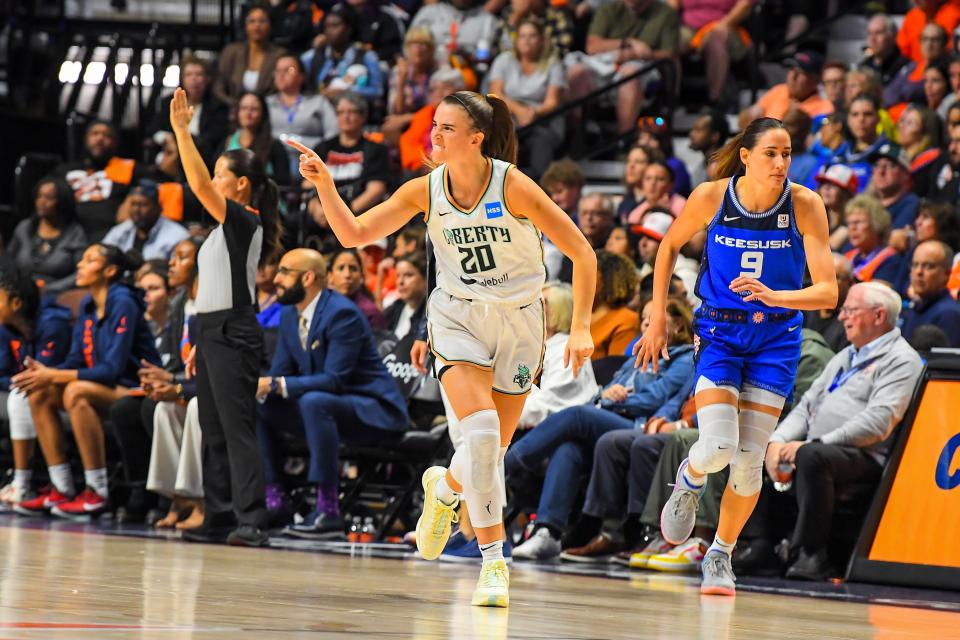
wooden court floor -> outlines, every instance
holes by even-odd
[[[11,638],[165,638],[353,638],[468,639],[539,638],[724,639],[741,638],[914,638],[926,640],[960,637],[960,614],[884,605],[872,605],[743,592],[735,598],[700,597],[695,580],[643,573],[628,581],[554,573],[513,563],[510,610],[474,609],[467,604],[476,576],[477,567],[369,557],[276,550],[254,550],[0,525],[0,640]]]

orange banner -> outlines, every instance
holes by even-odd
[[[960,381],[929,381],[924,392],[869,554],[869,560],[960,568],[960,547],[954,543],[960,539],[960,431]]]

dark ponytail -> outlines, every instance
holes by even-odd
[[[110,284],[119,282],[133,287],[136,273],[144,263],[142,256],[136,249],[125,251],[114,245],[101,243],[94,244],[105,259],[104,268],[111,266],[116,267],[116,272],[113,277],[108,280]]]
[[[716,179],[731,177],[746,170],[740,159],[740,148],[751,150],[755,147],[762,135],[768,131],[776,129],[785,129],[782,121],[769,117],[762,117],[752,121],[748,126],[733,137],[720,149],[712,155],[711,161],[716,163]]]
[[[282,229],[278,210],[279,202],[279,193],[277,185],[267,175],[262,162],[249,149],[238,149],[225,152],[220,156],[226,160],[229,170],[238,177],[247,177],[251,184],[251,197],[249,206],[258,211],[263,228],[263,243],[259,261],[259,267],[272,262],[282,251]]]
[[[516,164],[518,150],[517,135],[512,116],[505,102],[495,95],[489,94],[485,97],[478,93],[469,91],[459,91],[445,97],[442,102],[447,104],[461,107],[467,113],[477,130],[484,134],[482,153],[489,157]]]

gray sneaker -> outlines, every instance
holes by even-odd
[[[664,507],[661,514],[661,534],[666,541],[674,545],[683,544],[692,534],[695,524],[699,499],[703,492],[704,488],[697,490],[687,489],[682,474],[687,461],[683,461],[677,473],[677,478],[671,495]]]
[[[732,570],[730,554],[715,550],[707,552],[701,564],[702,577],[701,588],[701,594],[735,596],[735,577]]]
[[[558,556],[561,552],[561,542],[551,536],[549,530],[545,527],[540,527],[536,531],[528,540],[513,549],[512,558],[522,560],[549,560]]]

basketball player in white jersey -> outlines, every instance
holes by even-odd
[[[301,151],[300,171],[316,188],[328,222],[341,243],[348,247],[369,243],[396,232],[414,216],[423,211],[436,257],[437,286],[427,305],[430,346],[437,359],[438,376],[460,422],[464,442],[454,456],[449,469],[433,467],[424,473],[424,510],[417,527],[417,546],[424,559],[437,559],[448,540],[461,494],[467,502],[483,558],[481,574],[471,602],[477,606],[507,607],[509,578],[503,555],[503,493],[499,465],[512,438],[526,397],[543,361],[544,322],[541,290],[545,280],[541,230],[573,261],[574,315],[564,363],[573,366],[574,376],[594,350],[589,325],[596,278],[596,258],[592,248],[567,215],[529,178],[514,167],[517,149],[516,131],[507,106],[497,97],[462,91],[447,96],[436,109],[431,137],[433,172],[403,184],[388,200],[356,218],[339,196],[327,168],[316,153],[290,140]]]

